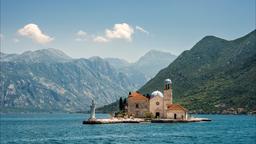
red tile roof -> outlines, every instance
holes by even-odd
[[[148,100],[147,97],[144,96],[138,92],[132,92],[128,97],[129,99],[136,100]]]
[[[178,104],[171,104],[167,106],[168,110],[178,110],[189,111],[187,109]]]

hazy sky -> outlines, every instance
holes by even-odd
[[[1,0],[1,51],[7,53],[20,53],[29,50],[36,50],[46,48],[56,48],[62,50],[70,56],[75,58],[82,57],[88,58],[92,56],[111,57],[116,57],[123,58],[130,61],[136,61],[138,58],[151,49],[167,51],[177,55],[183,51],[191,48],[194,44],[207,35],[214,35],[229,40],[237,38],[246,34],[255,29],[256,24],[255,15],[256,0],[172,0],[109,0],[36,0]]]

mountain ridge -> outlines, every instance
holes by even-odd
[[[1,70],[0,74],[1,82],[0,88],[2,89],[0,102],[1,104],[1,111],[5,112],[14,111],[68,111],[66,112],[84,111],[88,110],[91,103],[91,99],[95,99],[98,106],[104,105],[112,102],[119,98],[124,96],[129,90],[134,88],[133,84],[129,82],[128,78],[123,74],[117,71],[105,61],[101,58],[93,59],[83,59],[85,58],[77,59],[58,59],[52,58],[52,62],[48,62],[47,59],[43,59],[39,62],[23,61],[8,59],[8,61],[1,61]],[[56,58],[60,58],[58,54]]]
[[[60,50],[52,48],[46,48],[48,49],[43,49],[32,51],[26,51],[20,54],[4,54],[2,58],[1,56],[1,61],[10,61],[21,62],[38,63],[49,63],[62,62],[66,62],[71,60],[73,59]]]
[[[132,63],[128,63],[128,62],[122,59],[115,58],[114,60],[112,59],[107,58],[106,60],[115,68],[123,73],[125,73],[129,78],[130,76],[130,80],[134,82],[137,86],[139,89],[139,86],[145,84],[145,82],[151,78],[161,69],[167,66],[168,66],[169,62],[173,61],[177,56],[174,55],[168,52],[165,52],[157,50],[151,50],[147,52],[136,61]]]
[[[1,83],[0,88],[4,91],[0,91],[1,97],[0,101],[1,105],[1,111],[9,112],[10,111],[66,111],[70,112],[79,111],[84,111],[88,110],[92,98],[96,100],[97,106],[100,106],[108,104],[126,95],[131,90],[136,89],[142,85],[139,80],[145,76],[140,73],[124,73],[111,65],[107,60],[97,56],[88,59],[84,58],[74,59],[70,57],[63,52],[57,49],[49,48],[50,49],[45,49],[33,51],[27,51],[20,54],[9,54],[1,53],[1,59],[0,63],[2,69],[0,73]],[[132,72],[136,70],[130,69]]]
[[[230,114],[238,114],[253,113],[256,109],[255,104],[256,106],[256,74],[256,30],[255,30],[239,38],[232,40],[227,40],[213,36],[205,36],[199,41],[189,50],[184,51],[172,62],[165,68],[161,69],[157,74],[138,90],[145,95],[150,93],[155,90],[163,91],[163,81],[167,78],[171,78],[173,83],[173,99],[175,103],[179,103],[190,110],[190,113],[207,113]],[[118,111],[118,101],[97,109],[101,112]]]
[[[240,38],[230,41],[215,37],[209,36],[205,37],[194,45],[190,50],[185,51],[174,61],[166,68],[161,70],[156,76],[139,89],[142,93],[150,93],[151,90],[158,89],[162,90],[162,85],[160,85],[165,78],[171,78],[174,84],[173,87],[173,91],[176,101],[181,103],[193,111],[215,112],[218,113],[232,109],[242,108],[246,111],[256,109],[254,105],[255,104],[256,86],[251,80],[256,80],[255,76],[253,76],[253,72],[255,72],[256,55],[255,44],[256,34],[255,30]],[[243,76],[245,82],[239,82]],[[225,105],[225,107],[218,107],[215,105]],[[205,107],[202,103],[208,103]]]

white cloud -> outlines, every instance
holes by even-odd
[[[22,36],[28,37],[41,44],[45,44],[51,42],[54,38],[51,37],[47,35],[42,32],[38,25],[34,24],[28,24],[26,25],[22,28],[18,30],[18,34],[20,34]]]
[[[87,41],[87,40],[89,36],[85,31],[81,30],[79,30],[76,34],[75,42],[76,41],[80,42],[83,41]]]
[[[98,36],[93,39],[94,42],[108,42],[114,39],[122,39],[130,41],[132,41],[132,35],[134,34],[134,30],[132,26],[131,26],[126,23],[122,23],[120,24],[115,24],[112,29],[106,29],[105,31],[105,35],[103,36]]]
[[[122,39],[126,40],[130,42],[132,41],[132,37],[134,33],[134,28],[128,24],[126,23],[122,23],[118,24],[114,24],[114,26],[110,29],[105,29],[105,33],[102,35],[97,35],[89,34],[82,30],[79,30],[76,34],[75,42],[76,41],[85,41],[87,40],[92,41],[98,43],[104,43],[109,42],[115,39]],[[147,32],[144,30],[143,28],[144,32]]]
[[[101,36],[98,36],[94,38],[93,41],[95,42],[104,43],[109,41],[109,40]]]
[[[16,38],[14,38],[13,41],[14,43],[18,43],[20,40]]]
[[[82,30],[80,30],[77,32],[77,36],[86,36],[88,34]]]
[[[148,34],[149,34],[149,32],[143,28],[139,26],[136,26],[135,29],[140,31],[141,32]]]
[[[130,41],[132,40],[132,36],[134,32],[133,28],[131,27],[133,26],[131,26],[126,23],[121,23],[123,24],[115,24],[113,28],[111,29],[113,30],[106,29],[105,32],[105,37],[109,39],[125,39],[129,41]]]

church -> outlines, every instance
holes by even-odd
[[[169,78],[164,81],[164,91],[163,93],[157,90],[151,93],[153,94],[146,96],[138,92],[130,92],[128,96],[128,108],[127,106],[128,111],[128,115],[133,116],[139,118],[145,118],[149,114],[155,118],[168,119],[179,119],[186,120],[188,117],[188,110],[180,105],[178,104],[173,104],[172,86],[172,82]]]

